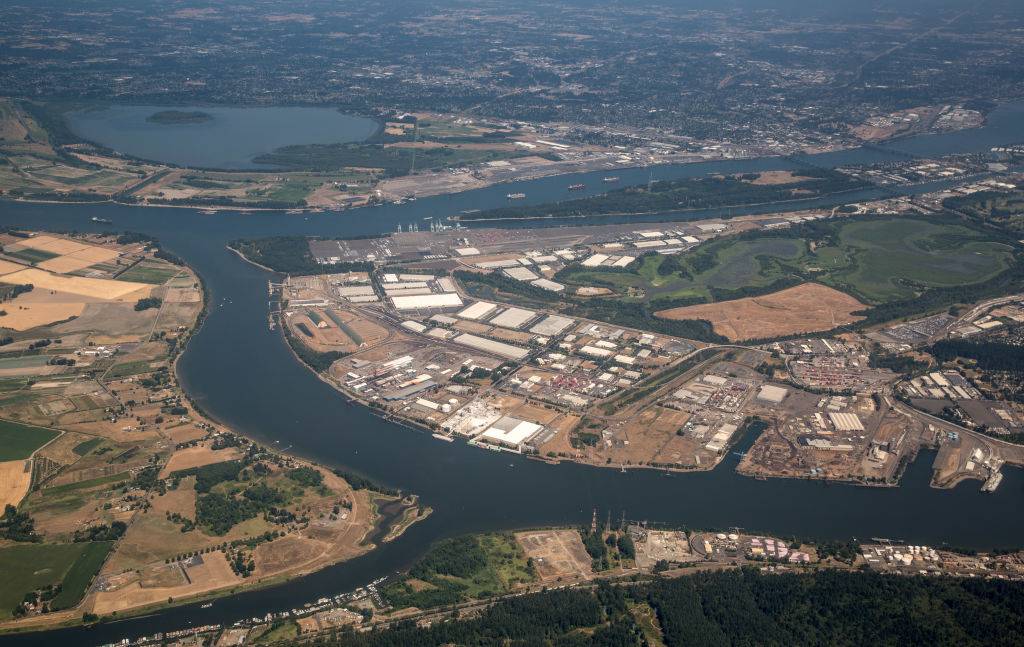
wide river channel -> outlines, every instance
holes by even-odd
[[[180,360],[179,375],[186,390],[212,417],[246,435],[329,466],[344,466],[384,484],[419,494],[435,513],[395,541],[367,555],[298,580],[217,600],[211,608],[201,609],[198,603],[96,626],[0,638],[0,644],[97,644],[200,624],[224,623],[302,605],[319,597],[344,592],[410,565],[433,541],[462,533],[588,522],[594,506],[604,513],[704,529],[733,527],[812,538],[888,537],[916,543],[987,548],[1024,544],[1024,470],[1007,469],[1003,483],[995,494],[981,494],[975,480],[948,491],[928,487],[933,451],[922,452],[897,488],[872,488],[783,479],[760,481],[736,475],[733,453],[712,472],[668,475],[654,470],[621,471],[568,464],[554,466],[508,454],[479,450],[459,442],[449,443],[380,419],[361,406],[353,405],[294,360],[279,334],[267,328],[269,273],[243,261],[224,247],[231,239],[275,235],[349,236],[394,230],[396,224],[507,204],[505,193],[524,191],[527,204],[565,198],[567,183],[582,182],[599,190],[602,172],[521,182],[408,203],[330,214],[234,213],[202,214],[199,210],[115,206],[0,203],[0,225],[55,230],[132,230],[152,234],[199,272],[209,290],[210,314]],[[894,157],[987,151],[990,147],[1024,141],[1024,103],[999,109],[984,128],[961,133],[904,139],[892,145],[809,157],[811,163],[832,166],[890,160]],[[798,168],[792,160],[775,158],[657,167],[655,178],[687,177],[712,173]],[[649,169],[616,170],[624,184],[647,182]],[[842,197],[842,202],[889,194],[873,189]],[[821,199],[807,203],[818,207],[842,203]],[[712,211],[686,215],[687,219],[717,215]],[[111,220],[113,224],[91,223],[93,216]],[[647,220],[673,220],[672,215]]]

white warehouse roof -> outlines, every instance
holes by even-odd
[[[391,298],[394,307],[399,310],[407,310],[440,308],[459,307],[464,304],[458,294],[452,293],[442,293],[440,294],[431,294],[408,296],[395,296]]]

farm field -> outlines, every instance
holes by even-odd
[[[764,234],[723,238],[706,243],[689,253],[679,256],[648,255],[633,263],[627,272],[573,268],[559,277],[576,286],[598,286],[611,288],[624,300],[635,302],[722,301],[758,294],[774,286],[785,287],[812,279],[847,293],[870,305],[915,297],[922,289],[975,284],[993,277],[1010,266],[1014,253],[1012,246],[963,225],[922,218],[871,218],[835,223],[821,223],[795,230],[790,235]]]
[[[58,436],[59,432],[54,430],[25,425],[9,421],[0,420],[0,461],[9,461],[29,458],[33,452]]]
[[[669,309],[657,312],[656,316],[668,319],[702,319],[711,323],[716,333],[723,335],[731,341],[739,341],[829,330],[841,325],[847,324],[862,318],[851,314],[866,307],[850,295],[817,283],[805,283],[798,286],[762,296]]]
[[[0,618],[10,618],[12,610],[21,602],[26,594],[56,583],[63,583],[61,591],[54,600],[54,607],[69,608],[80,600],[111,546],[113,542],[84,542],[69,544],[32,544],[11,546],[0,549],[0,571],[5,575],[5,586],[0,587]]]

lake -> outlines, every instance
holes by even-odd
[[[248,108],[224,107],[116,105],[74,112],[67,115],[68,126],[76,135],[119,152],[143,159],[176,165],[203,168],[242,170],[254,169],[273,170],[271,166],[255,164],[252,158],[287,145],[319,143],[338,143],[364,141],[375,133],[380,125],[373,119],[345,114],[330,108],[284,107],[260,107]],[[193,123],[155,123],[148,120],[153,114],[168,110],[206,113],[211,119]]]
[[[734,454],[712,472],[667,475],[653,470],[620,471],[569,464],[555,466],[438,439],[379,419],[363,407],[352,404],[296,362],[278,333],[267,330],[267,282],[273,275],[243,261],[224,247],[233,238],[278,235],[348,236],[394,230],[396,223],[420,222],[424,216],[456,214],[465,209],[505,206],[508,191],[523,191],[536,202],[564,194],[568,182],[599,183],[602,172],[541,179],[345,213],[290,215],[278,212],[205,214],[195,209],[163,209],[109,205],[0,204],[0,225],[85,231],[130,230],[150,233],[199,272],[209,291],[211,313],[180,359],[179,374],[186,391],[212,416],[248,436],[331,466],[343,466],[387,485],[417,493],[436,513],[395,541],[357,559],[287,583],[222,599],[206,610],[196,604],[85,629],[75,628],[34,635],[0,637],[0,645],[95,644],[198,624],[223,623],[293,607],[322,596],[343,592],[410,565],[433,541],[468,532],[587,523],[594,507],[613,516],[705,528],[735,527],[809,538],[887,537],[921,544],[970,546],[981,549],[1021,545],[1024,534],[1024,470],[1007,468],[1002,486],[993,494],[980,494],[978,481],[967,481],[951,491],[929,488],[933,452],[926,452],[909,467],[900,488],[871,488],[787,479],[759,481],[736,475]],[[962,134],[905,140],[898,147],[926,150],[933,155],[1024,140],[1024,122],[1020,109],[995,115],[988,128],[975,131],[975,143],[967,145]],[[715,171],[743,172],[793,167],[793,161],[775,158],[658,168],[657,177],[687,177]],[[844,164],[891,157],[889,150],[872,148],[813,158],[818,163]],[[647,181],[648,169],[622,171],[623,184]],[[111,220],[113,224],[91,223],[93,216]]]

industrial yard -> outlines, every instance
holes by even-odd
[[[579,278],[602,270],[608,278],[622,277],[653,262],[651,276],[677,280],[656,267],[713,248],[731,257],[730,237],[746,241],[756,232],[828,221],[828,214],[806,214],[785,221],[748,218],[736,221],[699,221],[660,229],[621,225],[591,226],[567,230],[464,229],[433,221],[408,224],[387,237],[308,241],[308,262],[326,273],[292,276],[270,288],[282,307],[271,314],[271,327],[281,326],[299,355],[329,378],[336,388],[387,417],[424,428],[441,441],[464,441],[483,449],[512,452],[554,462],[566,460],[615,469],[650,468],[672,471],[713,470],[738,443],[748,444],[737,470],[751,476],[849,481],[869,485],[895,485],[921,447],[941,446],[935,485],[981,476],[963,461],[953,467],[949,437],[916,414],[894,406],[893,390],[915,402],[946,397],[976,410],[986,406],[983,394],[957,371],[930,372],[900,384],[898,372],[874,363],[873,353],[901,353],[940,335],[995,329],[1023,313],[1011,300],[1001,300],[989,310],[956,316],[942,314],[858,333],[790,338],[758,345],[730,346],[729,340],[829,329],[859,321],[864,303],[821,283],[807,283],[767,295],[661,311],[657,316],[687,324],[675,331],[622,324],[599,304],[610,295],[646,304],[661,287],[594,282],[587,288]],[[857,220],[850,230],[873,241],[890,220]],[[716,332],[727,333],[721,342],[710,342],[690,318],[706,316]],[[1022,413],[1009,406],[988,411],[1004,421],[1024,420]],[[791,253],[776,246],[764,250],[783,255]],[[791,322],[776,330],[772,320]]]

